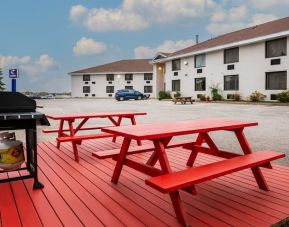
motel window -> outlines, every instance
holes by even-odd
[[[177,71],[181,69],[181,60],[179,59],[174,59],[176,60],[172,60],[172,71]]]
[[[287,71],[280,71],[278,72],[267,72],[266,75],[266,90],[286,90],[287,88]]]
[[[282,39],[277,39],[269,41],[266,42],[266,58],[270,58],[274,57],[285,56],[287,55],[287,38],[280,38]]]
[[[180,91],[180,80],[172,80],[172,91]]]
[[[229,76],[224,76],[224,90],[239,90],[239,75],[227,75]]]
[[[144,76],[144,80],[152,80],[153,78],[153,74],[151,73],[145,73]]]
[[[144,86],[144,93],[152,93],[153,91],[153,87],[151,86]]]
[[[114,86],[106,86],[106,93],[114,93]]]
[[[125,80],[128,81],[133,80],[133,74],[125,74]]]
[[[90,93],[90,86],[83,86],[83,93]]]
[[[195,58],[195,68],[205,67],[206,65],[206,55],[204,54],[199,54],[201,55],[196,55]]]
[[[84,74],[83,77],[83,81],[90,81],[90,74]]]
[[[226,49],[224,51],[224,64],[239,62],[239,47],[234,48]]]
[[[109,81],[114,81],[114,74],[106,74],[106,80]]]
[[[125,86],[125,89],[130,90],[134,89],[133,88],[133,86]]]
[[[206,89],[206,78],[195,78],[195,91],[205,91]]]

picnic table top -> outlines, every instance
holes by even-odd
[[[148,124],[142,124],[131,126],[123,126],[107,128],[102,129],[103,132],[111,133],[117,135],[132,139],[142,140],[151,139],[164,138],[173,136],[177,136],[196,133],[213,131],[222,130],[228,130],[258,125],[258,122],[250,122],[235,120],[216,118],[211,118],[209,119],[201,119],[189,120],[173,122],[160,123]]]
[[[91,118],[96,118],[115,117],[127,117],[139,115],[145,115],[148,113],[142,112],[103,112],[99,113],[89,113],[85,114],[81,113],[70,114],[60,115],[46,115],[48,119],[49,118],[55,120],[65,120],[74,119]]]

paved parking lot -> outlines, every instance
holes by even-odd
[[[37,103],[45,108],[38,110],[47,114],[85,113],[115,111],[136,111],[147,112],[148,116],[141,116],[137,117],[137,123],[146,123],[170,121],[205,118],[225,118],[252,121],[256,121],[260,124],[256,127],[247,128],[245,132],[252,146],[253,150],[257,150],[270,149],[285,152],[288,154],[287,158],[278,162],[289,166],[289,106],[248,105],[240,104],[199,103],[183,105],[179,104],[175,105],[169,101],[148,100],[134,101],[135,100],[120,102],[109,99],[57,99],[55,100],[38,100]],[[236,152],[241,152],[238,144],[233,134],[228,132],[216,132],[211,134],[214,139],[221,148]],[[45,134],[38,132],[38,141],[54,140],[55,135],[51,134]],[[97,123],[104,125],[107,121],[98,119]],[[56,122],[51,121],[52,127],[56,125]]]

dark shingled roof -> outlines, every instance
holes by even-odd
[[[86,73],[92,74],[93,73],[118,73],[122,72],[126,73],[141,72],[152,72],[153,70],[153,65],[149,63],[152,60],[148,59],[131,59],[129,60],[122,60],[110,63],[97,66],[89,68],[83,69],[69,73],[69,74]]]
[[[178,51],[171,54],[167,57],[172,57],[198,51],[204,50],[206,49],[224,45],[237,42],[260,37],[289,30],[289,17],[288,17],[273,21],[243,29],[233,32],[225,34],[189,47]]]

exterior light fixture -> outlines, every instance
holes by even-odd
[[[121,75],[117,75],[117,78],[120,79]]]
[[[184,65],[188,65],[188,61],[184,61]]]
[[[160,66],[159,65],[158,70],[162,70],[162,67]]]

